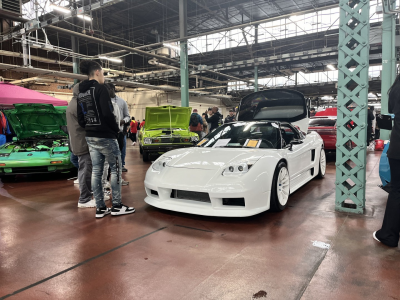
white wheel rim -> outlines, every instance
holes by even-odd
[[[325,175],[326,169],[326,157],[324,149],[321,150],[320,160],[320,164],[321,174],[324,175]]]
[[[286,167],[282,167],[279,172],[277,183],[277,193],[279,202],[282,206],[286,205],[286,204],[288,200],[290,187],[289,189],[289,175],[288,171]]]

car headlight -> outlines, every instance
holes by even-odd
[[[199,140],[198,136],[191,136],[191,142],[198,142]]]
[[[242,163],[237,163],[231,164],[223,170],[222,175],[225,176],[239,176],[247,173],[252,166],[254,164],[246,162],[240,162]]]
[[[166,167],[168,163],[172,158],[170,157],[161,157],[155,161],[152,165],[153,170],[160,172],[162,170]]]
[[[0,157],[9,157],[10,155],[10,153],[0,153]]]
[[[152,144],[152,138],[144,138],[144,144]]]

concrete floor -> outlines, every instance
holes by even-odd
[[[137,212],[133,215],[95,219],[95,209],[77,209],[78,186],[67,180],[65,175],[33,176],[0,182],[0,299],[215,299],[400,299],[400,248],[388,248],[372,240],[372,232],[380,228],[387,196],[379,187],[378,165],[380,152],[368,154],[367,214],[363,216],[348,215],[334,212],[334,185],[335,175],[334,156],[330,157],[325,179],[312,181],[291,196],[288,209],[280,213],[266,212],[250,218],[215,218],[189,215],[159,210],[144,203],[143,179],[149,164],[142,163],[137,148],[128,146],[127,172],[123,176],[131,184],[123,189],[123,203],[136,206]],[[328,242],[332,247],[328,250],[313,246],[312,241]]]

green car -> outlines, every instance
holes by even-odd
[[[143,161],[149,161],[150,155],[158,155],[174,149],[194,146],[200,140],[197,134],[188,130],[192,107],[162,106],[159,107],[147,107],[145,117],[145,126],[140,131],[138,136],[139,140],[140,152],[143,156]]]
[[[66,124],[66,107],[55,107],[50,104],[15,104],[13,109],[3,111],[17,136],[13,138],[13,141],[0,146],[0,175],[10,175],[40,173],[57,172],[64,172],[74,168],[70,161],[70,154],[67,135],[62,131],[60,127]]]

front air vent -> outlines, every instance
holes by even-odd
[[[245,206],[245,199],[243,198],[223,198],[223,205],[230,206]]]
[[[154,190],[150,190],[151,195],[158,196],[159,196],[158,192]]]
[[[171,194],[171,198],[181,199],[186,200],[198,201],[200,202],[211,203],[211,201],[208,193],[200,192],[189,191],[179,190],[172,190]]]

